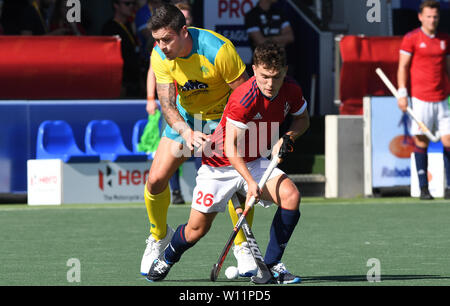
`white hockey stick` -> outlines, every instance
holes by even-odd
[[[410,117],[418,124],[420,128],[429,139],[434,142],[437,142],[441,139],[437,136],[433,135],[426,125],[417,118],[412,109],[408,106],[407,108],[407,112]],[[380,68],[376,68],[376,72],[381,79],[384,83],[389,89],[391,91],[395,98],[399,99],[398,93],[396,88],[395,87],[391,82],[389,79]]]

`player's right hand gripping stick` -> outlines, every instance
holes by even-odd
[[[294,141],[292,136],[286,134],[284,135],[283,136],[283,141],[279,154],[279,158],[283,159],[290,153],[294,151]]]

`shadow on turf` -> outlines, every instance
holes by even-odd
[[[308,276],[302,277],[302,283],[309,283],[332,282],[367,282],[367,275],[347,275],[345,276]],[[392,281],[403,280],[407,281],[408,280],[441,280],[439,279],[445,280],[450,279],[450,277],[445,277],[437,275],[381,275],[381,281],[387,281],[391,280]]]
[[[333,282],[339,283],[340,282],[367,282],[367,275],[347,275],[345,276],[306,276],[302,277],[302,283],[305,284]],[[438,275],[381,275],[381,281],[393,281],[424,280],[450,280],[450,277],[446,277]],[[167,280],[167,282],[180,283],[186,284],[187,283],[191,283],[202,282],[200,283],[210,282],[213,284],[225,286],[230,285],[234,283],[251,283],[250,279],[242,278],[230,280],[224,279],[219,279],[215,282],[212,282],[208,279],[187,279]]]
[[[215,282],[213,282],[209,279],[188,279],[168,280],[168,281],[176,283],[178,282],[182,283],[191,282],[211,282],[211,284],[215,284],[214,283],[223,285],[228,284],[239,282],[246,282],[246,283],[250,282],[250,279],[240,278],[236,279],[229,280],[225,279],[219,279]]]

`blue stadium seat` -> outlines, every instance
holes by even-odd
[[[119,127],[113,120],[93,120],[88,123],[85,135],[85,140],[86,152],[92,154],[99,154],[101,160],[107,160],[115,162],[133,162],[146,161],[148,156],[144,153],[135,153],[128,150],[124,144]]]
[[[99,162],[101,157],[97,154],[87,154],[81,151],[77,145],[74,136],[72,128],[66,121],[60,120],[48,120],[41,123],[38,129],[36,153],[36,159],[60,159],[66,163],[78,163]]]

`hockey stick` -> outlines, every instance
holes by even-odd
[[[429,139],[434,142],[439,142],[440,138],[432,134],[431,132],[426,125],[417,118],[412,109],[408,106],[407,108],[407,112],[412,119],[417,123],[420,128]],[[389,89],[394,96],[395,98],[399,99],[399,96],[397,91],[395,87],[391,82],[389,79],[380,68],[376,68],[376,72],[381,79],[384,83]]]
[[[223,264],[237,234],[241,228],[244,220],[247,215],[249,211],[254,205],[256,201],[253,196],[249,201],[246,208],[238,220],[221,254],[220,255],[217,263],[213,265],[210,276],[210,281],[216,281],[217,279]],[[267,181],[269,177],[274,169],[278,165],[279,157],[273,157],[268,167],[264,173],[258,185],[262,189]]]
[[[250,250],[258,268],[258,272],[256,276],[252,276],[251,279],[255,284],[266,284],[275,282],[273,275],[268,267],[265,263],[262,254],[251,229],[245,217],[244,217],[242,225],[242,229],[250,248]],[[241,217],[242,213],[237,211],[242,209],[239,200],[236,194],[234,194],[231,200],[239,218]]]

